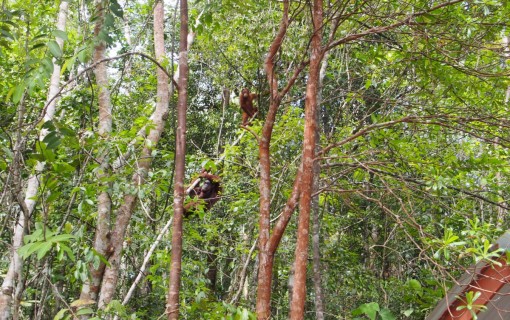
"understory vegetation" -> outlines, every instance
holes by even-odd
[[[190,0],[186,16],[181,9],[184,1],[123,0],[35,1],[2,0],[0,15],[0,210],[0,319],[159,319],[176,312],[183,319],[265,319],[268,313],[274,319],[299,319],[299,303],[303,304],[302,319],[424,319],[471,264],[494,259],[491,245],[509,228],[508,208],[509,182],[509,31],[510,2],[489,0],[469,1],[323,1]],[[169,310],[174,226],[189,198],[184,191],[204,169],[220,177],[219,201],[209,208],[203,205],[183,217],[180,280],[177,310]],[[257,94],[252,103],[259,109],[249,125],[243,126],[239,95],[244,87]],[[185,113],[185,154],[175,141],[182,129],[178,116]],[[187,45],[183,46],[183,17],[188,18]],[[300,281],[299,257],[304,259],[305,282]],[[187,57],[187,85],[183,79],[183,51]],[[184,172],[175,164],[181,155],[185,161]],[[306,287],[304,299],[295,296]],[[165,11],[160,24],[156,13]]]

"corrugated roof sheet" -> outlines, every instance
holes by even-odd
[[[463,320],[472,319],[472,315],[467,308],[459,308],[459,306],[466,306],[465,295],[469,291],[480,292],[480,297],[472,304],[476,306],[475,311],[479,320],[510,319],[510,266],[507,262],[506,251],[510,251],[510,233],[508,230],[503,236],[498,239],[492,250],[502,249],[500,258],[497,260],[500,264],[483,261],[469,268],[463,276],[459,279],[457,284],[450,289],[445,297],[438,304],[426,319],[429,320],[446,320],[450,319]]]

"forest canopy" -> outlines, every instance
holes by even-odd
[[[424,319],[469,266],[481,261],[497,265],[492,245],[509,227],[509,136],[510,64],[509,29],[510,1],[340,0],[336,1],[178,0],[125,0],[33,1],[2,0],[0,9],[0,253],[0,319]],[[485,310],[476,304],[477,293],[457,297],[475,318]]]

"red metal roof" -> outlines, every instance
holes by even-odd
[[[473,303],[474,306],[473,311],[476,313],[478,320],[510,319],[510,266],[507,262],[506,252],[510,250],[510,232],[508,231],[501,237],[500,237],[492,249],[493,251],[501,248],[499,257],[494,258],[497,263],[483,261],[469,268],[465,274],[460,278],[457,284],[450,289],[445,298],[440,301],[436,307],[426,319],[429,320],[467,320],[473,318],[471,312],[466,308],[461,307],[467,305],[465,297],[467,292],[480,293],[480,295]]]

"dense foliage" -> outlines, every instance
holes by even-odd
[[[330,44],[322,80],[320,112],[318,119],[320,177],[317,189],[320,236],[320,275],[326,319],[376,318],[387,319],[423,319],[469,265],[492,256],[487,247],[510,226],[507,216],[509,135],[508,24],[510,1],[387,1],[334,1],[324,4],[324,45]],[[139,132],[151,130],[150,119],[157,100],[155,70],[151,22],[154,1],[107,1],[105,22],[99,37],[107,43],[109,83],[114,128],[108,138],[98,135],[98,92],[91,66],[96,37],[92,34],[97,15],[93,1],[70,1],[66,31],[55,29],[59,1],[31,1],[3,0],[0,13],[0,252],[0,275],[6,274],[9,267],[15,226],[23,208],[27,179],[36,172],[39,183],[35,208],[26,224],[23,245],[18,251],[25,263],[17,285],[18,319],[60,319],[78,312],[103,318],[114,313],[122,319],[156,319],[165,312],[172,239],[166,232],[150,257],[144,276],[128,304],[121,303],[139,272],[146,255],[172,214],[176,121],[174,92],[164,133],[151,155],[153,164],[142,185],[130,183],[147,140]],[[181,301],[181,316],[185,319],[254,319],[257,279],[257,250],[259,199],[258,141],[271,99],[263,64],[281,17],[281,2],[248,0],[197,1],[190,1],[190,25],[196,37],[189,52],[186,175],[191,182],[204,167],[221,175],[223,187],[220,201],[208,212],[200,212],[184,220]],[[90,275],[88,267],[105,259],[93,249],[98,208],[97,197],[102,190],[109,192],[114,217],[126,194],[137,194],[137,203],[125,238],[115,299],[105,310],[98,311],[79,300],[81,288]],[[270,148],[272,172],[271,219],[276,220],[289,196],[300,161],[303,137],[306,73],[300,73],[279,107]],[[297,66],[307,66],[311,27],[308,3],[291,1],[292,20],[276,62],[280,87],[285,85]],[[293,216],[277,251],[273,272],[272,314],[275,319],[287,319],[297,223]],[[179,31],[178,8],[173,0],[165,4],[167,61],[162,64],[172,76],[176,72]],[[53,63],[61,65],[61,89],[56,116],[50,121],[42,122]],[[240,128],[238,94],[244,86],[257,93],[258,115],[249,128]],[[310,261],[306,319],[315,319],[312,265]],[[105,151],[111,162],[108,175],[99,175]],[[38,162],[46,164],[42,173],[35,170]],[[127,155],[123,164],[116,166],[115,161]],[[64,39],[63,51],[54,39]],[[362,32],[392,26],[384,31]]]

